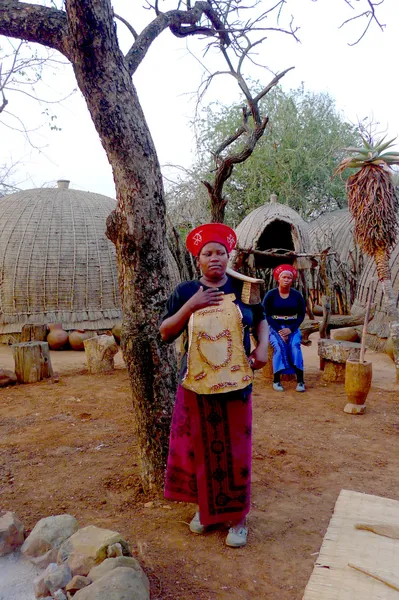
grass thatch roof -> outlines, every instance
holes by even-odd
[[[115,207],[115,201],[103,195],[65,188],[42,188],[23,191],[3,197],[0,202],[0,334],[19,332],[25,323],[40,323],[61,322],[66,329],[82,328],[95,330],[110,328],[121,316],[114,246],[105,236],[106,218]]]

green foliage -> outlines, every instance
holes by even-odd
[[[226,220],[235,226],[250,211],[268,201],[272,193],[276,193],[280,202],[287,204],[299,212],[305,218],[312,218],[323,212],[346,206],[345,179],[332,178],[335,166],[343,157],[342,146],[357,145],[360,138],[358,130],[346,121],[336,108],[334,100],[326,93],[305,92],[304,86],[286,93],[279,87],[273,89],[261,102],[261,114],[270,118],[264,135],[258,143],[252,156],[245,162],[235,167],[231,177],[225,185],[224,194],[228,200]],[[242,109],[236,105],[227,107],[217,103],[208,106],[202,119],[196,122],[198,134],[198,163],[195,169],[206,179],[211,180],[214,163],[211,153],[242,124]],[[227,151],[238,151],[241,147],[238,139]]]

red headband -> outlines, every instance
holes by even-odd
[[[221,223],[209,223],[197,227],[188,234],[186,240],[186,246],[190,253],[197,257],[204,245],[210,242],[220,243],[226,247],[228,254],[235,247],[237,240],[236,234],[233,229],[226,225]]]
[[[278,281],[279,278],[282,272],[286,271],[290,272],[293,276],[293,279],[296,279],[298,272],[296,268],[289,264],[283,264],[278,266],[274,269],[273,274],[275,280]]]

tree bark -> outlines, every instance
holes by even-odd
[[[162,488],[168,448],[170,422],[176,385],[176,362],[173,348],[162,343],[158,330],[159,317],[169,292],[168,283],[164,192],[159,164],[153,142],[123,55],[118,46],[111,3],[107,0],[101,2],[88,0],[66,0],[69,32],[68,47],[78,85],[86,100],[92,119],[112,167],[117,196],[117,208],[107,220],[107,235],[116,245],[119,283],[123,312],[121,346],[130,377],[136,420],[136,430],[140,452],[143,489]]]

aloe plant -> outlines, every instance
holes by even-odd
[[[360,148],[354,147],[344,148],[351,155],[341,161],[334,174],[340,173],[350,167],[358,170],[348,178],[346,185],[348,200],[348,207],[354,219],[354,233],[356,241],[363,251],[374,259],[378,276],[383,288],[387,310],[391,324],[391,332],[394,342],[394,353],[398,381],[399,379],[399,328],[398,324],[399,316],[395,295],[393,290],[389,262],[391,251],[397,240],[398,232],[398,226],[399,204],[392,178],[392,165],[399,164],[399,153],[391,149],[396,138],[386,141],[386,135],[373,144],[362,137],[364,146]]]

